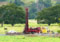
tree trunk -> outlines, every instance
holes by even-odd
[[[41,23],[39,22],[41,21],[37,20],[37,24]]]
[[[4,20],[1,24],[1,26],[2,28],[4,24]]]
[[[13,22],[11,25],[14,26]]]
[[[48,23],[48,26],[52,25],[50,24],[52,23]]]

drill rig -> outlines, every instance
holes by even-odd
[[[31,34],[29,33],[33,34],[36,33],[40,33],[41,30],[40,27],[33,28],[29,28],[28,21],[28,8],[24,9],[26,10],[26,19],[25,28],[23,32],[25,34]]]

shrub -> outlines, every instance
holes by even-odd
[[[59,33],[60,33],[60,30],[56,31]]]

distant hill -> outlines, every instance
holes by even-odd
[[[0,6],[5,5],[9,4],[7,3],[9,2],[0,2]]]
[[[36,16],[37,10],[40,10],[41,12],[41,9],[47,8],[55,5],[60,3],[60,0],[39,0],[38,4],[36,4],[37,0],[21,0],[21,2],[18,1],[20,0],[17,0],[15,4],[18,5],[20,5],[24,7],[28,6],[29,8],[29,18],[31,19],[36,18],[37,14]],[[15,0],[0,0],[0,2],[4,1],[3,2],[9,2],[7,3],[11,2],[14,3]],[[37,7],[38,5],[38,9]],[[2,3],[2,4],[3,4],[4,3]]]

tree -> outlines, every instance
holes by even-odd
[[[51,0],[44,0],[44,4],[46,8],[47,8],[52,6]]]
[[[37,15],[36,13],[44,9],[45,8],[51,7],[52,5],[51,0],[37,0],[39,1],[35,3],[35,2],[30,5],[29,8],[30,8],[29,11],[29,19],[34,19],[38,16]]]
[[[24,5],[24,3],[20,0],[15,0],[14,3],[19,6],[22,5]]]
[[[36,5],[36,3],[32,3],[30,6],[29,11],[29,19],[35,19],[36,17],[37,10]]]
[[[3,18],[4,23],[7,23],[12,25],[13,26],[15,25],[13,24],[20,23],[25,23],[25,14],[24,10],[21,6],[17,6],[14,4],[11,4],[3,6],[1,8],[2,9],[4,10],[5,13],[4,14],[2,20]],[[3,11],[1,10],[0,11],[2,11],[1,14],[3,14]],[[3,7],[4,7],[4,9],[2,8]]]
[[[60,16],[60,5],[57,5],[46,9],[45,9],[38,13],[37,21],[38,19],[38,21],[41,20],[39,21],[44,20],[46,22],[44,23],[48,23],[49,26],[51,23],[55,23],[59,21],[57,20]]]
[[[0,0],[0,2],[3,2],[7,0],[5,0]]]
[[[38,8],[40,11],[44,9],[45,8],[44,4],[46,4],[44,2],[46,1],[40,0],[39,0],[38,4]]]
[[[60,4],[60,0],[55,0],[57,1],[56,4]]]
[[[6,12],[5,9],[5,7],[3,6],[1,7],[0,8],[0,19],[1,27],[3,27],[4,20],[4,16]]]
[[[60,27],[60,18],[59,16],[56,20],[56,21]]]

